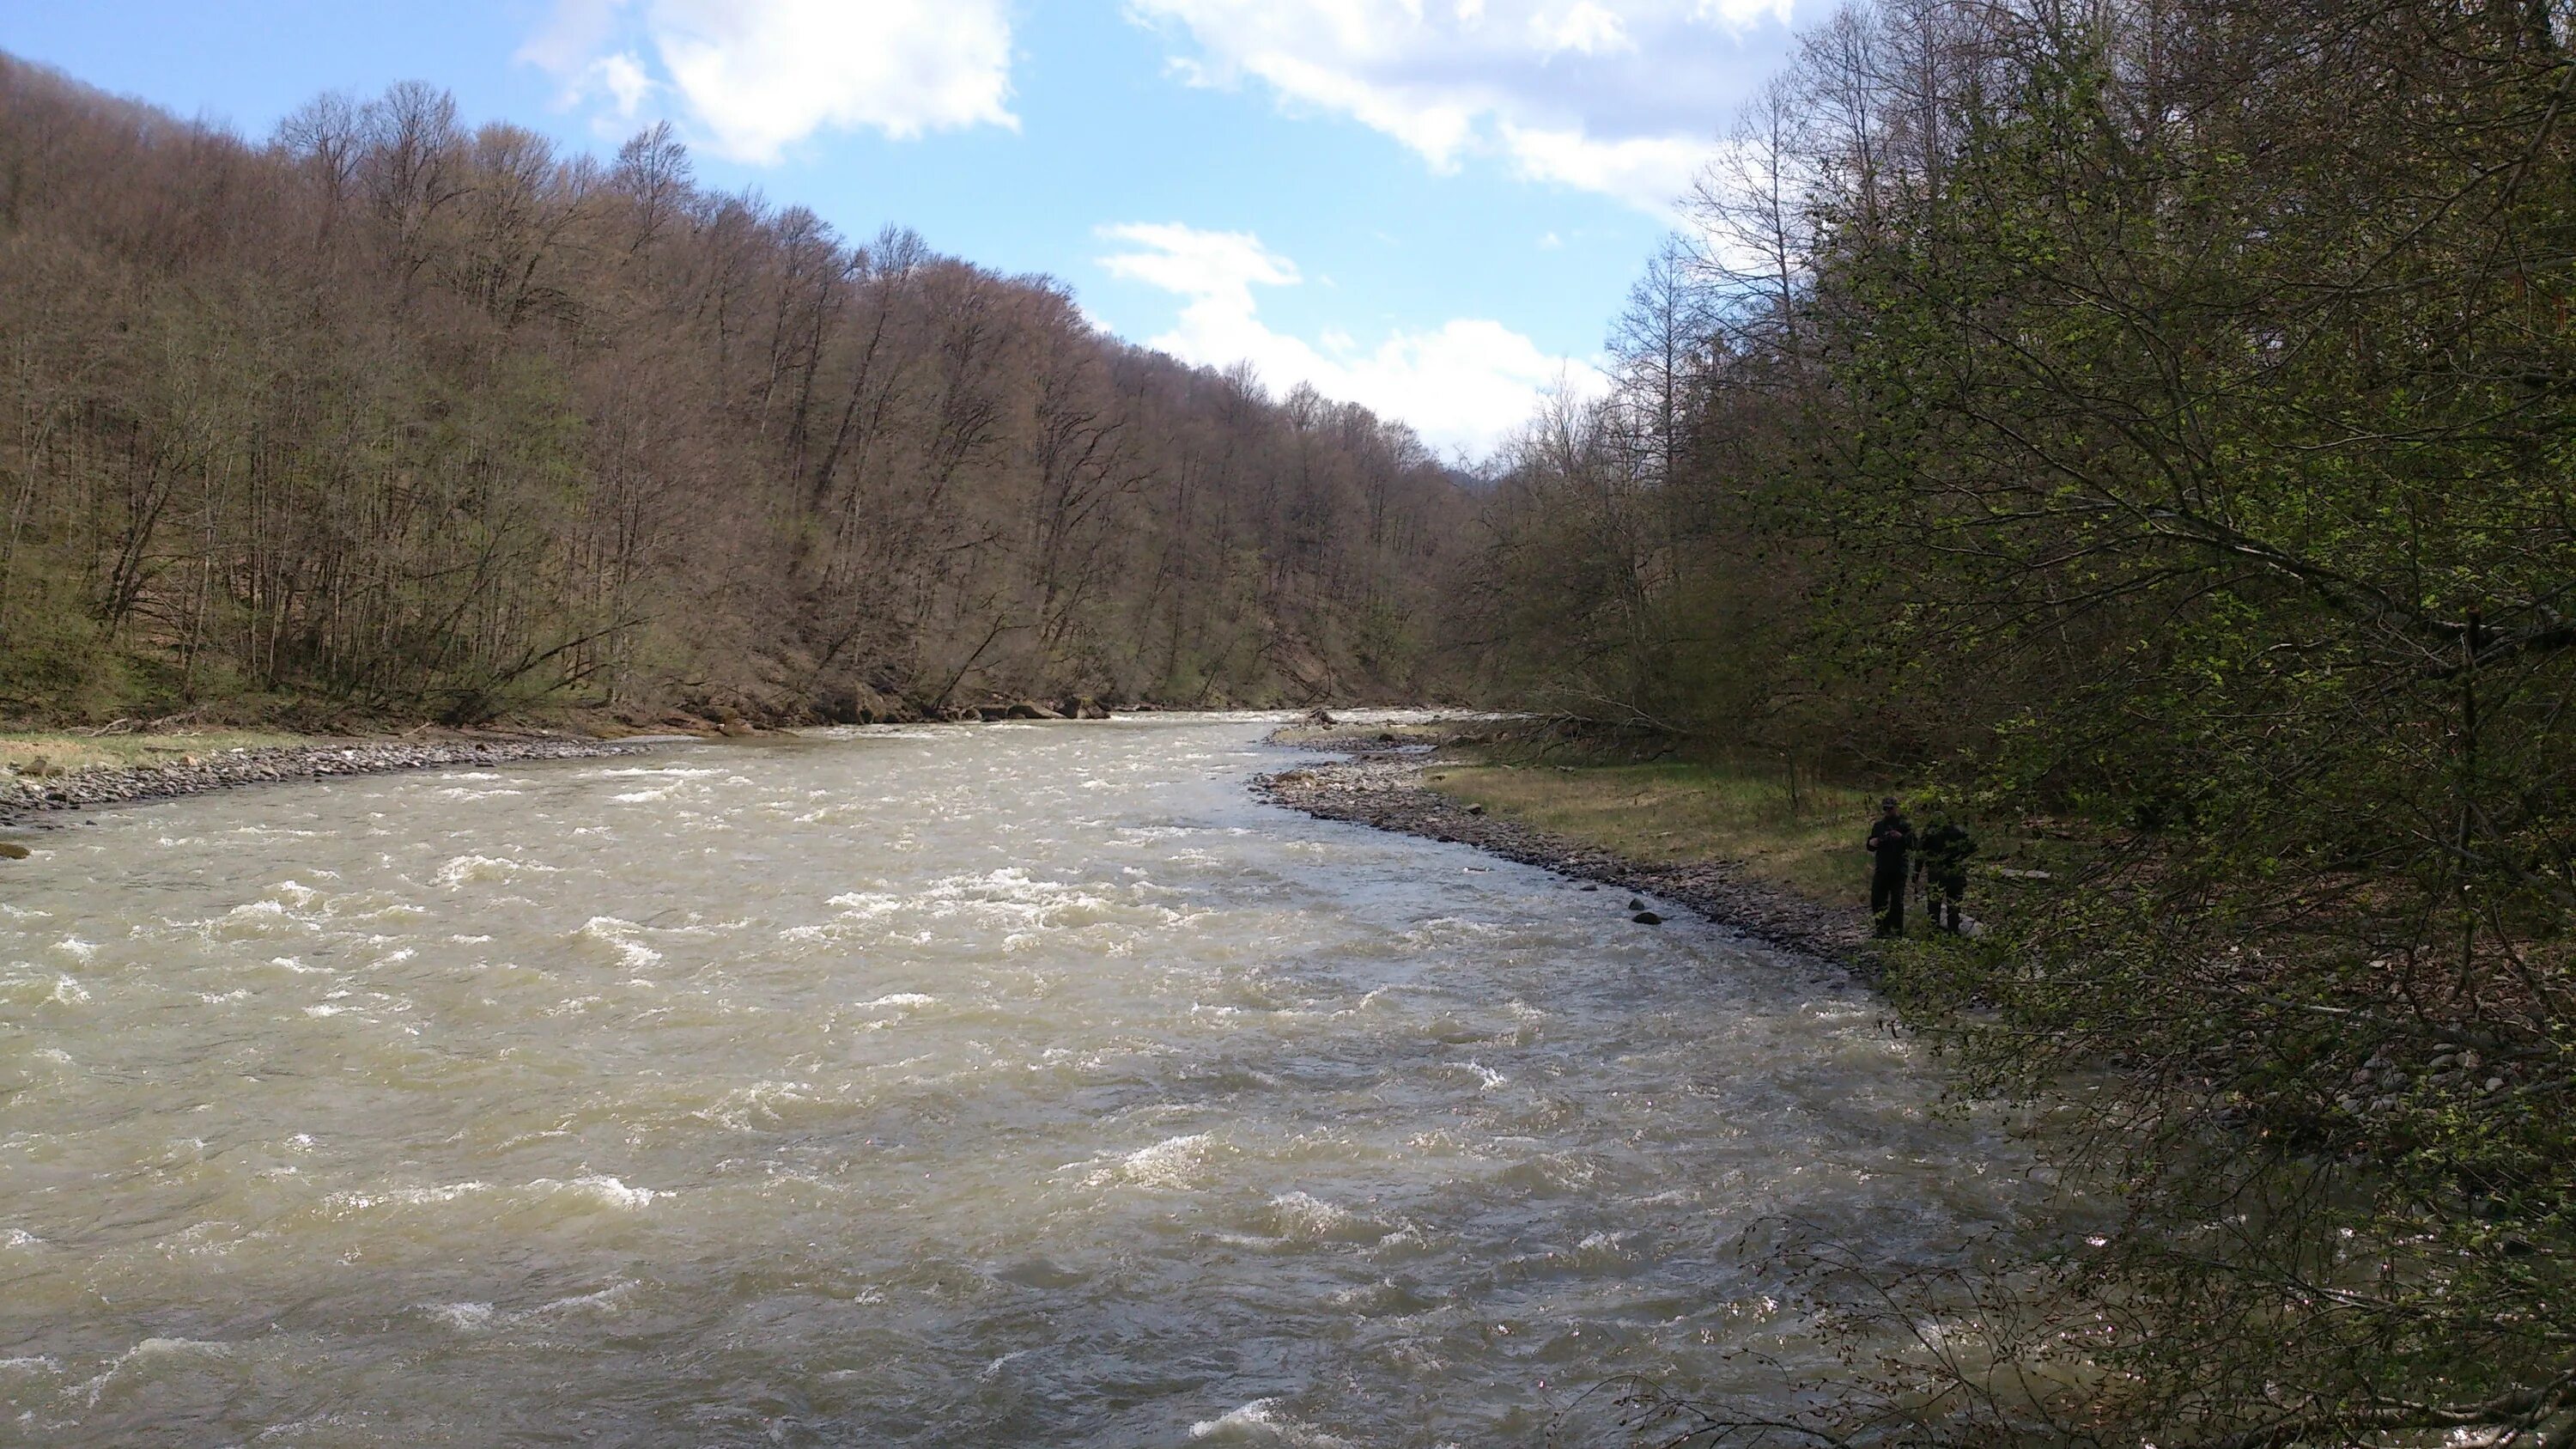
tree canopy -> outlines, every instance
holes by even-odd
[[[1193,369],[1095,332],[1061,285],[944,258],[901,229],[852,245],[809,211],[704,189],[667,127],[636,136],[606,165],[508,124],[464,129],[448,95],[411,83],[371,100],[319,98],[259,145],[108,98],[36,67],[0,60],[0,711],[69,721],[189,709],[481,719],[529,705],[724,705],[779,718],[891,716],[1001,695],[1081,693],[1202,705],[1430,691],[1429,606],[1470,500],[1410,430],[1303,389],[1275,400],[1249,374]]]
[[[1623,366],[1614,396],[1542,417],[1497,496],[1480,614],[1491,687],[1592,721],[1926,787],[2000,828],[2050,831],[2080,845],[2054,879],[1992,882],[1993,932],[1973,945],[1896,953],[1889,989],[1967,1068],[1969,1090],[2087,1094],[2064,1147],[2118,1190],[2124,1217],[1983,1304],[1983,1338],[1893,1371],[1903,1416],[1806,1427],[1979,1442],[2324,1444],[2470,1429],[2513,1444],[2576,1441],[2576,1318],[2572,1318],[2576,917],[2576,484],[2570,480],[2576,175],[2567,8],[2547,3],[1888,1],[1819,26],[1707,175],[1685,243],[1654,263],[1615,339]]]

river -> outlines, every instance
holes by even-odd
[[[69,1444],[1485,1444],[1541,1441],[1582,1391],[1616,1373],[1777,1407],[1840,1373],[1776,1259],[1737,1248],[1746,1227],[1791,1217],[1897,1265],[1941,1264],[2026,1192],[2021,1148],[1979,1117],[1935,1112],[1933,1070],[1844,976],[1690,920],[1633,925],[1624,898],[1456,847],[1317,821],[1249,799],[1245,778],[1292,761],[1252,716],[1164,716],[1096,723],[835,731],[780,742],[272,787],[87,814],[0,878],[0,1439]]]

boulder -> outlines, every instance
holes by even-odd
[[[1008,707],[1005,714],[1008,718],[1022,720],[1060,720],[1067,717],[1050,706],[1034,701],[1022,701]]]
[[[747,737],[754,733],[753,727],[736,717],[725,721],[720,725],[720,733],[727,737],[736,738]]]
[[[998,705],[978,706],[974,712],[976,718],[985,722],[1001,721],[1011,717],[1010,707]]]
[[[15,860],[22,860],[28,858],[32,852],[25,846],[14,842],[0,841],[0,858]]]
[[[1660,925],[1665,919],[1651,910],[1637,912],[1632,918],[1635,923],[1649,925]]]
[[[1306,725],[1318,727],[1333,727],[1337,722],[1325,708],[1319,706],[1310,710],[1302,719]]]

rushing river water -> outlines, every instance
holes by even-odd
[[[1844,978],[1691,921],[1635,926],[1616,895],[1448,846],[1311,820],[1249,799],[1244,778],[1287,761],[1252,717],[862,731],[774,744],[284,786],[91,814],[0,879],[0,1440],[78,1444],[1478,1444],[1542,1440],[1569,1398],[1614,1373],[1778,1405],[1834,1365],[1786,1299],[1786,1270],[1736,1246],[1748,1225],[1788,1215],[1901,1263],[1938,1262],[2017,1194],[2022,1156],[1995,1132],[1934,1112],[1927,1068]]]

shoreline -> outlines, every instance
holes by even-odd
[[[348,740],[213,751],[166,764],[96,768],[34,778],[0,777],[0,829],[51,828],[42,817],[85,807],[151,802],[253,785],[459,766],[490,766],[527,761],[638,754],[678,737],[656,736],[624,739],[533,738],[465,741]]]
[[[1770,946],[1798,952],[1842,967],[1867,983],[1877,977],[1865,911],[1823,905],[1746,875],[1729,861],[1706,861],[1667,866],[1641,864],[1607,850],[1491,815],[1451,799],[1420,782],[1436,746],[1380,741],[1361,726],[1311,739],[1287,739],[1293,725],[1272,733],[1267,744],[1340,754],[1342,759],[1260,774],[1249,783],[1256,798],[1315,817],[1472,847],[1510,860],[1674,905]]]

